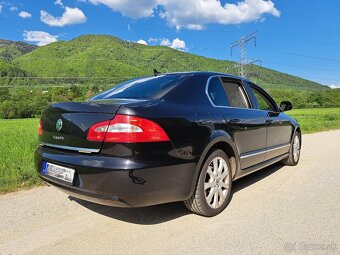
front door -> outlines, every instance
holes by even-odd
[[[265,160],[271,159],[286,153],[289,151],[291,136],[293,128],[289,120],[288,116],[281,112],[272,98],[263,90],[256,86],[252,85],[251,86],[259,105],[260,111],[264,112],[267,126],[267,139],[266,146],[267,150]]]

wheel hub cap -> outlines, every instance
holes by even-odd
[[[293,157],[295,162],[299,159],[300,151],[300,140],[297,134],[294,139],[293,146]]]
[[[209,164],[205,179],[204,187],[205,197],[207,202],[210,207],[215,209],[221,206],[225,200],[228,194],[230,181],[229,176],[228,166],[225,160],[221,157],[215,157]]]

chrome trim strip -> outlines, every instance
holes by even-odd
[[[40,143],[41,146],[43,146],[55,148],[68,150],[81,152],[82,153],[97,153],[101,150],[99,149],[94,149],[84,148],[68,146],[57,145],[53,144],[45,143]]]
[[[250,157],[259,155],[267,152],[267,150],[262,150],[260,151],[248,153],[243,154],[243,155],[241,154],[240,158],[243,159]]]
[[[290,143],[286,144],[277,146],[274,146],[269,149],[267,149],[267,152],[273,151],[278,149],[282,149],[288,147],[290,147],[291,144]]]
[[[234,180],[236,180],[242,177],[254,172],[272,164],[281,160],[288,156],[288,153],[284,153],[284,154],[278,156],[264,161],[253,166],[248,167],[243,169],[242,170],[239,175],[235,176]]]
[[[268,152],[276,150],[281,149],[288,147],[290,147],[291,144],[289,143],[287,144],[281,145],[270,147],[269,149],[256,151],[257,152],[246,153],[242,155],[242,153],[240,157],[242,159],[243,159],[254,156],[262,154]]]

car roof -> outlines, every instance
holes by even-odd
[[[219,75],[232,78],[244,80],[248,80],[244,78],[236,75],[225,73],[209,71],[189,71],[187,72],[176,72],[162,73],[162,75],[180,74],[192,74],[206,76],[210,76]]]

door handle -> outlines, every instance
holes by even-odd
[[[274,123],[275,122],[271,119],[267,119],[269,120],[266,120],[266,124],[270,125]]]

